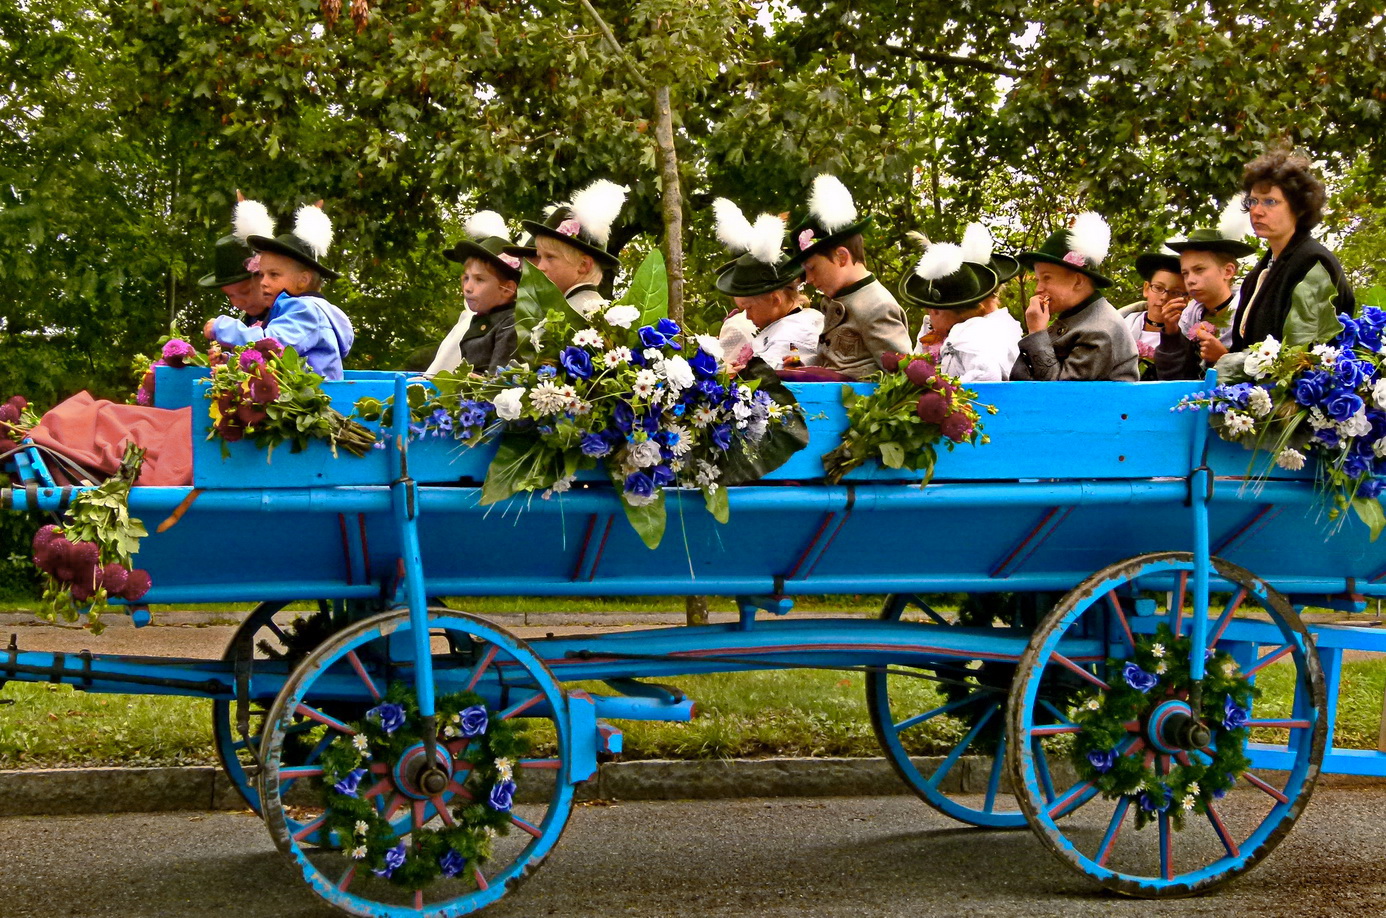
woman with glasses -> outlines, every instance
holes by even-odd
[[[1308,159],[1283,148],[1266,153],[1246,166],[1242,186],[1245,195],[1243,206],[1250,217],[1254,233],[1267,242],[1269,249],[1243,282],[1231,349],[1239,352],[1269,337],[1291,346],[1331,338],[1339,329],[1334,313],[1351,314],[1355,308],[1355,300],[1338,259],[1309,234],[1320,221],[1326,197],[1324,185],[1314,173]]]

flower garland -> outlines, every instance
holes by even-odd
[[[1134,797],[1139,829],[1160,813],[1167,813],[1178,830],[1189,813],[1204,814],[1213,800],[1220,799],[1251,766],[1243,750],[1250,733],[1247,723],[1251,702],[1260,695],[1227,652],[1210,650],[1202,686],[1200,720],[1214,728],[1211,749],[1188,751],[1186,764],[1171,759],[1168,771],[1162,775],[1154,766],[1156,758],[1144,745],[1130,746],[1133,734],[1127,726],[1133,722],[1145,727],[1147,715],[1170,699],[1189,700],[1192,686],[1189,663],[1193,646],[1190,636],[1175,636],[1167,625],[1161,624],[1153,637],[1138,637],[1130,659],[1108,661],[1109,671],[1120,674],[1106,691],[1097,690],[1078,697],[1074,723],[1084,728],[1077,734],[1071,757],[1080,779],[1090,782],[1108,798]]]
[[[1212,425],[1222,439],[1267,452],[1278,466],[1291,470],[1302,469],[1312,456],[1317,456],[1316,477],[1331,503],[1328,518],[1337,520],[1349,505],[1369,528],[1374,541],[1386,525],[1386,516],[1379,500],[1386,483],[1386,371],[1386,311],[1368,305],[1357,318],[1337,315],[1341,331],[1328,343],[1287,346],[1270,337],[1247,350],[1242,371],[1248,381],[1232,381],[1182,399],[1175,411],[1209,408]]]
[[[924,470],[923,485],[932,478],[939,442],[951,450],[957,443],[990,443],[982,431],[975,392],[962,387],[958,380],[940,373],[933,357],[927,354],[908,356],[889,353],[883,355],[884,373],[873,392],[863,397],[849,386],[843,386],[842,397],[848,413],[848,428],[840,445],[822,457],[828,483],[837,483],[849,472],[871,459],[878,459],[886,468]],[[993,405],[980,406],[989,414],[997,413]]]
[[[465,779],[458,781],[456,766],[453,778],[465,788],[450,811],[454,823],[438,829],[412,828],[406,841],[377,808],[370,790],[374,782],[393,786],[393,766],[405,752],[423,741],[423,723],[412,691],[401,683],[394,683],[379,704],[351,726],[356,735],[338,737],[322,752],[322,801],[325,808],[324,829],[335,833],[343,850],[355,864],[412,891],[425,888],[440,877],[463,877],[474,884],[475,871],[492,856],[494,836],[508,834],[516,789],[515,763],[530,750],[527,737],[507,721],[499,721],[477,693],[463,692],[438,697],[435,722],[442,725],[437,747],[451,750],[455,763],[466,762]]]

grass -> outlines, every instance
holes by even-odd
[[[690,723],[622,722],[627,759],[750,757],[774,755],[811,756],[874,756],[880,753],[866,713],[862,675],[821,671],[773,671],[686,677],[672,680],[698,702],[699,717]],[[211,741],[209,701],[177,697],[84,694],[64,686],[12,683],[0,690],[0,697],[17,703],[0,707],[0,768],[212,764],[216,761]],[[1345,748],[1376,748],[1386,676],[1386,659],[1345,663],[1335,742]],[[1289,667],[1269,666],[1258,681],[1263,691],[1262,711],[1288,712]],[[921,754],[936,753],[958,741],[960,726],[955,722],[941,722],[937,731],[918,739],[912,751]],[[937,702],[933,683],[910,679],[900,690],[908,693],[908,710],[923,711]]]

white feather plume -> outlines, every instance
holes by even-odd
[[[1240,199],[1234,197],[1222,211],[1218,227],[1219,234],[1225,239],[1244,242],[1244,238],[1254,232],[1248,212],[1243,209]]]
[[[931,243],[926,235],[917,231],[911,230],[906,232],[906,236],[911,245],[921,250],[927,249]]]
[[[1106,220],[1099,214],[1090,211],[1077,215],[1069,231],[1069,249],[1085,257],[1089,266],[1096,267],[1106,258],[1110,250],[1111,232]]]
[[[776,265],[783,258],[783,248],[786,231],[786,224],[778,215],[765,213],[759,216],[751,229],[749,253],[757,260],[768,265]]]
[[[479,241],[491,237],[500,237],[504,239],[509,239],[509,231],[502,216],[497,211],[485,210],[476,213],[467,218],[464,229],[466,233],[471,239]]]
[[[608,245],[613,224],[625,202],[629,189],[602,178],[596,181],[573,196],[571,208],[584,233],[603,248]]]
[[[331,220],[322,209],[314,205],[303,205],[296,212],[293,234],[306,244],[314,259],[320,260],[327,254],[333,239],[333,230]]]
[[[809,202],[809,208],[827,234],[835,233],[857,220],[857,209],[850,193],[840,180],[827,173],[815,177]]]
[[[739,255],[750,250],[753,242],[753,229],[752,225],[738,206],[727,198],[720,197],[711,202],[715,220],[715,229],[718,240],[733,254]]]
[[[993,238],[988,229],[980,223],[972,222],[966,228],[960,245],[965,262],[982,265],[990,264],[994,248]]]
[[[270,237],[274,236],[275,222],[263,203],[252,200],[242,200],[237,203],[233,211],[233,234],[244,243],[251,235]]]
[[[953,274],[962,268],[964,261],[964,251],[959,245],[948,243],[934,243],[926,250],[916,266],[915,273],[921,278],[927,281],[935,281]]]

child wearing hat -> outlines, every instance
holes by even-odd
[[[1178,253],[1163,246],[1161,251],[1145,252],[1135,258],[1135,268],[1144,281],[1142,291],[1143,299],[1124,307],[1120,311],[1139,347],[1152,354],[1159,344],[1164,325],[1165,305],[1177,301],[1181,308],[1187,302]]]
[[[477,371],[487,373],[510,362],[516,351],[515,308],[521,269],[520,257],[506,253],[513,245],[502,217],[494,211],[482,211],[472,216],[465,224],[467,237],[443,253],[445,258],[463,265],[463,292],[466,303],[457,323],[441,345],[425,374],[454,370],[464,361]]]
[[[1237,260],[1252,254],[1257,250],[1245,241],[1253,228],[1236,201],[1224,209],[1218,228],[1197,228],[1186,239],[1169,241],[1166,246],[1179,253],[1182,277],[1192,301],[1174,301],[1167,304],[1163,314],[1163,331],[1154,357],[1158,379],[1202,379],[1207,368],[1231,350],[1237,305],[1233,284],[1237,274]]]
[[[1031,298],[1025,314],[1026,335],[1020,339],[1020,356],[1011,371],[1012,380],[1079,380],[1136,381],[1138,377],[1138,354],[1135,339],[1116,309],[1099,292],[1112,283],[1097,270],[1110,251],[1110,228],[1100,215],[1090,212],[1079,215],[1070,228],[1053,233],[1038,250],[1022,253],[1018,260],[1036,274],[1036,295]]]
[[[1018,357],[1022,330],[1019,323],[1000,306],[1000,287],[1020,272],[1020,264],[1008,256],[993,256],[991,235],[980,223],[973,223],[967,227],[962,244],[933,243],[925,250],[914,270],[902,279],[898,291],[903,301],[927,312],[932,335],[940,338],[939,371],[964,383],[1007,380]]]
[[[337,279],[340,275],[320,263],[332,241],[332,224],[319,205],[306,205],[298,209],[293,232],[275,236],[250,234],[247,241],[258,255],[251,262],[261,275],[262,293],[273,301],[263,326],[245,327],[238,319],[225,315],[209,321],[203,330],[208,338],[228,347],[242,346],[269,337],[294,350],[325,380],[343,379],[342,362],[354,342],[354,332],[347,316],[319,292],[324,279]]]
[[[581,314],[588,315],[608,302],[600,291],[605,274],[619,269],[619,261],[610,249],[612,227],[626,199],[628,189],[607,180],[597,180],[574,196],[572,202],[550,207],[543,222],[524,220],[521,225],[533,236],[535,266],[563,291],[569,303]],[[519,254],[515,246],[509,254]]]
[[[818,349],[819,366],[852,379],[864,379],[882,370],[883,353],[908,353],[911,343],[904,313],[888,289],[871,274],[865,263],[862,230],[870,224],[870,216],[860,216],[849,191],[836,177],[824,173],[815,179],[809,203],[810,215],[790,233],[796,253],[790,263],[791,268],[802,265],[807,281],[822,293],[823,332]]]
[[[262,292],[259,271],[250,269],[258,267],[254,252],[247,241],[250,235],[273,235],[274,221],[262,203],[246,199],[237,191],[238,202],[233,211],[232,233],[221,237],[215,242],[213,271],[198,280],[198,285],[204,288],[219,288],[233,307],[242,313],[241,320],[245,325],[262,325],[266,320],[272,300]]]
[[[717,276],[716,289],[730,297],[752,328],[748,343],[751,356],[760,357],[774,370],[815,364],[818,344],[823,325],[823,315],[816,310],[806,308],[807,302],[798,286],[802,268],[787,265],[783,247],[786,230],[784,221],[774,214],[763,214],[752,225],[736,205],[726,198],[720,198],[713,201],[717,236],[737,258]],[[732,364],[745,365],[737,354],[727,353]]]

